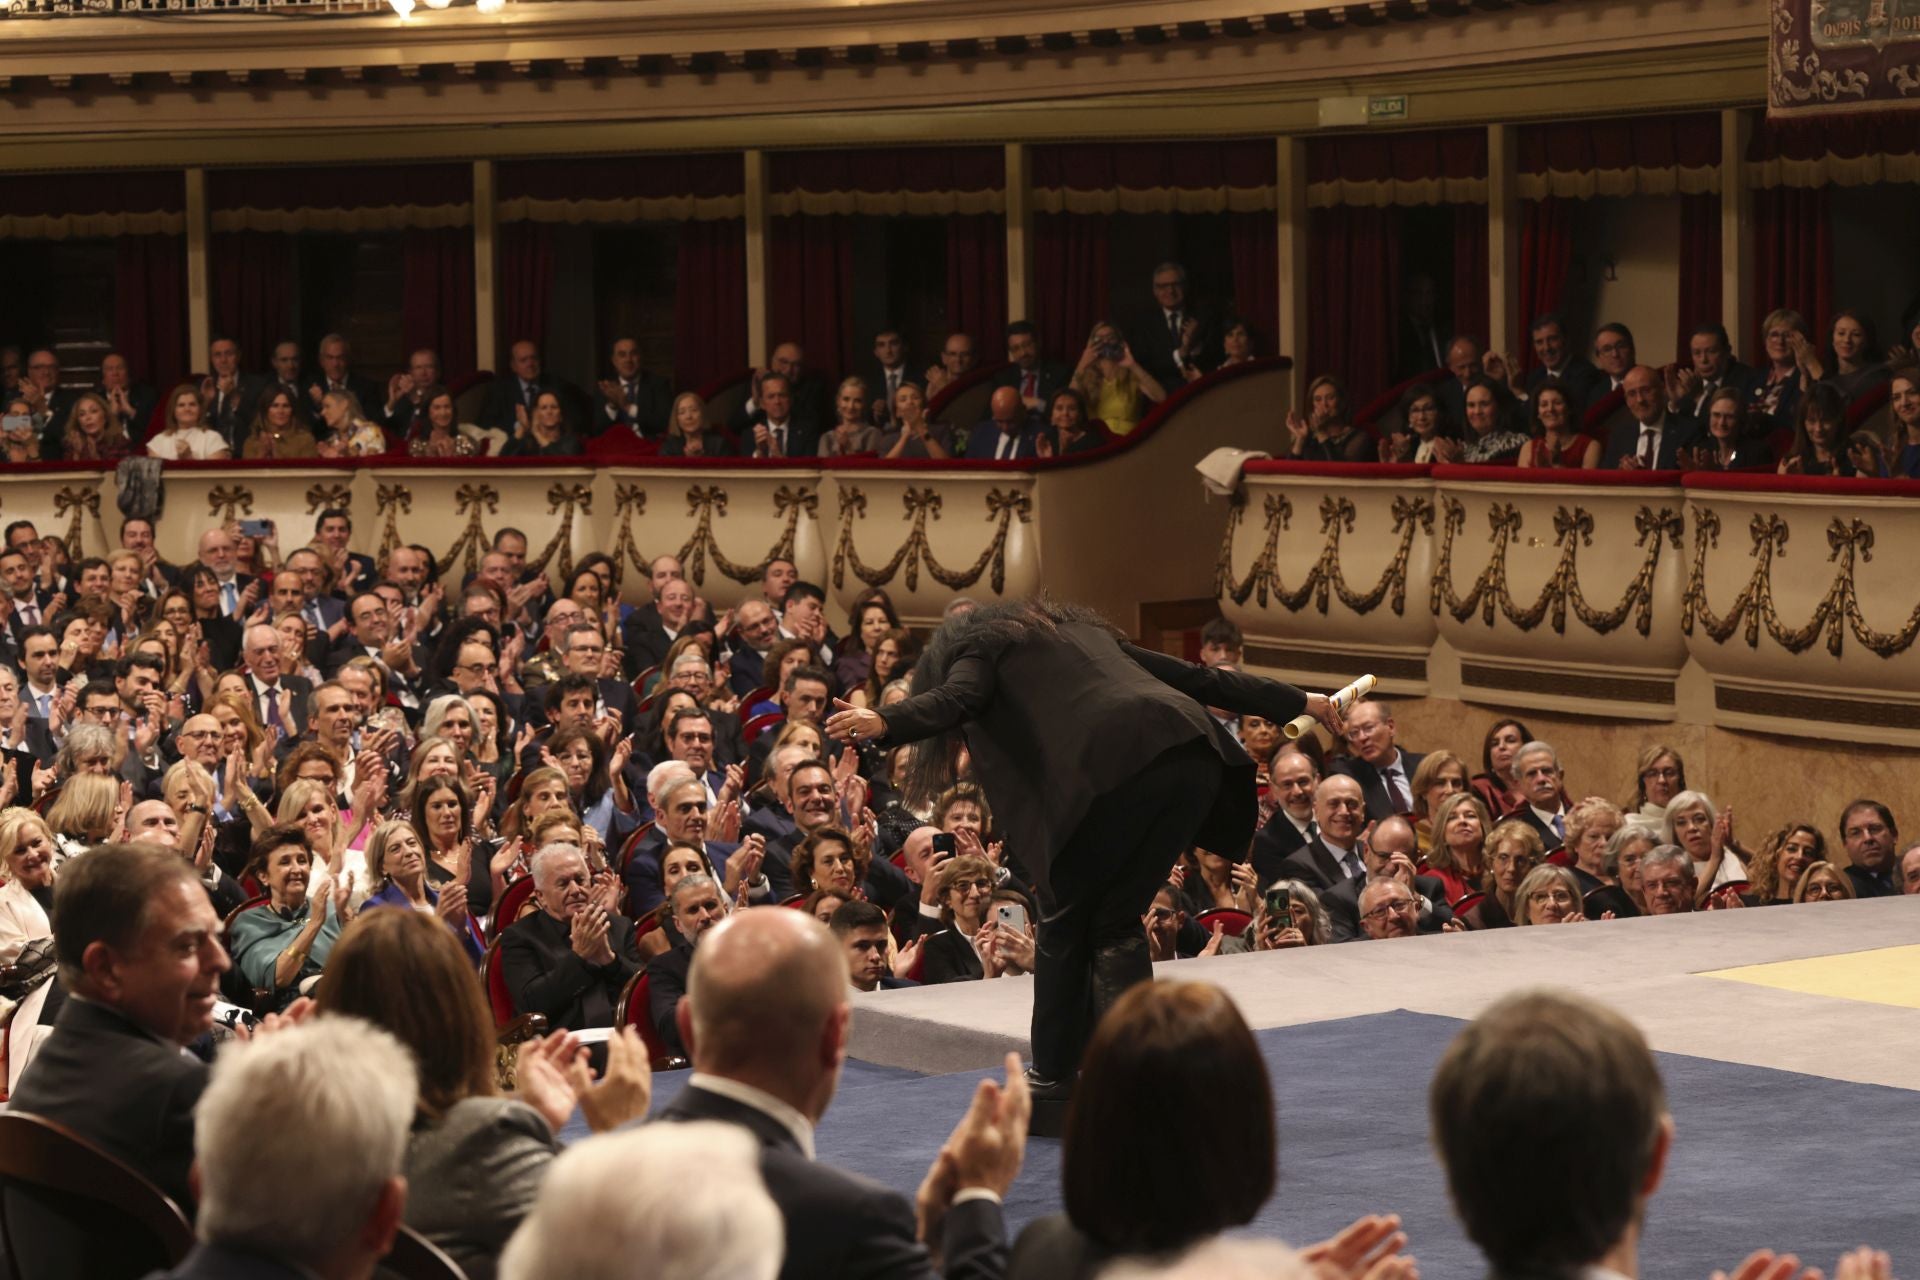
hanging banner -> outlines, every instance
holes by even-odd
[[[1769,68],[1769,116],[1779,118],[1920,106],[1920,0],[1773,0]]]

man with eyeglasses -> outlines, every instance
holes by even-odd
[[[6,550],[22,555],[28,564],[31,577],[41,590],[44,615],[49,618],[60,610],[57,605],[49,606],[45,603],[53,594],[68,592],[70,588],[65,576],[60,573],[55,559],[47,555],[47,542],[40,537],[34,524],[27,520],[18,520],[7,524],[4,535]]]
[[[34,414],[36,427],[42,431],[44,456],[53,457],[59,456],[56,450],[72,404],[79,392],[60,386],[60,367],[57,355],[52,349],[42,348],[29,352],[23,376],[15,397],[25,400]]]
[[[768,676],[764,666],[767,653],[780,638],[780,623],[772,605],[764,599],[748,599],[733,611],[730,632],[725,636],[731,653],[730,684],[736,694],[744,695],[765,686]]]
[[[348,631],[329,653],[321,670],[332,675],[354,657],[366,656],[379,663],[388,673],[390,690],[405,704],[410,698],[418,702],[411,683],[421,670],[416,654],[402,637],[396,637],[391,608],[382,596],[373,592],[363,592],[353,597],[348,606]]]
[[[1621,389],[1628,374],[1637,364],[1635,341],[1629,329],[1623,324],[1615,322],[1604,325],[1596,332],[1594,343],[1594,363],[1605,380],[1601,388],[1602,395]]]
[[[311,547],[300,547],[287,556],[282,571],[275,579],[275,588],[279,588],[282,578],[299,582],[301,593],[301,602],[298,610],[329,650],[347,631],[346,603],[339,597],[321,592],[325,577],[325,567],[321,555]]]
[[[1423,933],[1461,930],[1446,902],[1446,885],[1437,877],[1417,874],[1418,844],[1414,828],[1405,818],[1393,817],[1375,825],[1370,836],[1360,842],[1366,870],[1362,876],[1349,879],[1324,891],[1320,898],[1331,923],[1334,942],[1351,941],[1363,936],[1359,902],[1366,888],[1388,878],[1407,886],[1416,905],[1416,931]]]
[[[1415,936],[1418,927],[1419,905],[1413,894],[1397,879],[1383,877],[1369,883],[1361,893],[1359,900],[1359,923],[1367,939],[1377,940]]]
[[[1314,795],[1321,776],[1313,760],[1297,750],[1288,748],[1276,752],[1270,763],[1268,781],[1271,794],[1278,796],[1278,805],[1255,837],[1250,858],[1262,890],[1276,879],[1285,878],[1284,860],[1319,833],[1314,817]]]
[[[1397,747],[1397,731],[1391,710],[1383,703],[1365,700],[1356,703],[1347,716],[1347,742],[1353,754],[1328,761],[1329,774],[1343,774],[1356,780],[1363,790],[1368,818],[1375,820],[1412,813],[1415,804],[1410,783],[1425,754],[1405,751]]]
[[[598,626],[589,621],[579,621],[554,634],[552,645],[564,673],[581,675],[593,679],[597,688],[596,711],[619,717],[622,736],[635,732],[639,712],[631,686],[624,681],[607,677],[605,673],[608,649]]]
[[[1899,838],[1898,830],[1891,810],[1881,802],[1862,798],[1849,804],[1842,814],[1840,832],[1848,857],[1846,872],[1858,898],[1898,896],[1901,890],[1896,881],[1894,860]]]

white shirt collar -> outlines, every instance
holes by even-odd
[[[689,1076],[688,1086],[703,1089],[759,1111],[773,1119],[790,1131],[809,1160],[815,1159],[814,1126],[805,1116],[785,1102],[757,1088],[732,1079],[696,1071]]]
[[[1279,812],[1304,836],[1309,834],[1312,821],[1311,815],[1307,820],[1298,819],[1288,810],[1282,807]]]
[[[1323,831],[1319,837],[1320,841],[1324,847],[1334,854],[1336,859],[1344,866],[1348,858],[1354,856],[1354,850],[1350,847],[1343,847],[1331,841]]]
[[[1557,809],[1553,811],[1544,810],[1534,805],[1529,802],[1529,807],[1535,816],[1544,824],[1551,826],[1553,819],[1562,816],[1564,809]]]

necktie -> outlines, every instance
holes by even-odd
[[[1022,379],[1021,392],[1023,399],[1037,399],[1037,374],[1032,371],[1024,372]]]
[[[40,616],[37,601],[29,597],[19,604],[17,610],[24,625],[28,627],[40,625]]]
[[[1639,451],[1639,460],[1643,466],[1649,469],[1653,468],[1657,457],[1656,434],[1652,429],[1642,426]]]
[[[523,397],[526,406],[530,412],[535,404],[537,392],[535,387],[531,384],[523,384]]]
[[[1306,830],[1307,839],[1311,840],[1318,839],[1319,835],[1319,831],[1316,820],[1310,818]]]
[[[265,707],[263,719],[266,723],[285,732],[286,726],[280,712],[277,686],[269,685],[264,688],[261,696]]]
[[[51,694],[39,694],[35,699],[38,710],[38,717],[44,720],[50,719],[50,708]]]
[[[1564,814],[1557,813],[1552,816],[1552,826],[1555,833],[1558,838],[1564,839]]]
[[[1364,873],[1364,868],[1357,854],[1349,853],[1344,860],[1342,865],[1348,879],[1355,879],[1361,877]]]
[[[1174,347],[1178,347],[1181,340],[1181,317],[1179,311],[1170,311],[1168,317],[1170,339]]]
[[[308,619],[318,633],[327,630],[318,605],[316,601],[308,607]]]
[[[1411,810],[1410,798],[1401,769],[1397,764],[1388,768],[1386,772],[1387,788],[1395,813],[1404,814]]]
[[[787,456],[787,427],[783,425],[776,428],[774,434],[780,456]]]
[[[1003,432],[995,455],[997,460],[1010,459],[1013,455],[1015,437],[1009,433]]]
[[[237,581],[229,580],[221,585],[223,614],[231,616],[237,613],[239,600]]]

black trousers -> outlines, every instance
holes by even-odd
[[[1100,1016],[1132,985],[1151,980],[1152,966],[1142,918],[1180,853],[1190,846],[1220,787],[1221,765],[1217,752],[1206,741],[1195,741],[1164,753],[1125,784],[1096,801],[1055,858],[1046,883],[1035,885],[1040,908],[1031,1039],[1035,1071],[1052,1080],[1069,1080],[1077,1073],[1085,1047]]]

